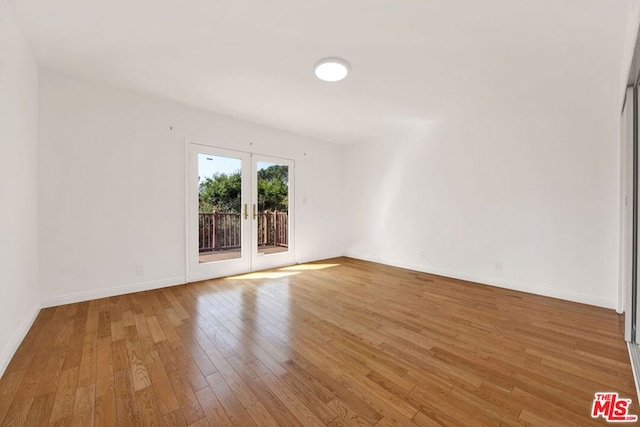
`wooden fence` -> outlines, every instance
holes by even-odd
[[[241,213],[228,213],[215,212],[211,213],[199,213],[199,252],[217,251],[238,248],[241,246]]]
[[[219,251],[241,248],[241,230],[242,226],[240,213],[219,212],[199,213],[199,252]],[[258,226],[258,246],[273,246],[288,247],[288,212],[275,212],[265,212],[257,214]]]
[[[266,212],[258,214],[258,246],[275,246],[288,247],[288,212],[281,212],[275,211],[273,212]]]

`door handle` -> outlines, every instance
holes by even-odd
[[[248,219],[248,208],[246,202],[244,205],[244,218],[245,220]]]
[[[253,219],[255,220],[257,218],[256,205],[257,204],[253,204]]]

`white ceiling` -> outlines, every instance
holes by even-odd
[[[195,106],[334,142],[351,143],[399,132],[462,109],[517,108],[525,103],[543,108],[557,96],[580,85],[597,88],[607,80],[619,78],[628,1],[615,0],[241,0],[107,0],[15,0],[11,3],[41,66],[107,84],[161,96]],[[341,83],[327,83],[315,79],[312,68],[316,60],[329,56],[339,56],[351,62],[353,72]]]

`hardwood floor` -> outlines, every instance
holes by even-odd
[[[0,419],[3,425],[165,425],[169,426],[268,425],[338,426],[349,425],[532,425],[557,426],[607,424],[602,420],[589,417],[595,391],[615,391],[635,402],[629,412],[640,415],[626,347],[622,339],[621,321],[614,311],[343,258],[323,262],[97,300],[42,310],[0,382]]]

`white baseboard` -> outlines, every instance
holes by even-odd
[[[187,283],[186,277],[180,276],[155,281],[151,281],[101,289],[98,290],[84,291],[65,294],[59,296],[44,298],[41,301],[41,308],[45,308],[74,303],[137,292],[184,284]],[[297,263],[303,263],[316,261],[344,256],[344,253],[340,252],[319,256],[315,256],[298,260]]]
[[[21,324],[14,332],[8,343],[5,346],[0,354],[0,377],[3,375],[15,353],[29,331],[41,309],[40,301],[36,301],[36,302]]]
[[[0,353],[0,377],[3,375],[12,358],[36,319],[40,309],[45,308],[109,297],[179,285],[187,283],[184,276],[179,276],[165,279],[138,283],[87,291],[74,292],[52,297],[42,298],[36,302],[20,326],[15,332],[5,347]],[[344,256],[343,253],[334,253],[323,256],[316,256],[299,260],[298,263],[303,263]]]
[[[86,301],[96,299],[150,290],[183,284],[187,282],[184,277],[180,276],[160,280],[137,283],[115,287],[105,288],[97,290],[76,292],[48,298],[41,299],[41,307],[44,308]]]
[[[545,296],[596,306],[612,309],[615,309],[617,304],[614,299],[605,299],[589,295],[549,288],[525,284],[520,282],[476,275],[415,264],[400,262],[351,252],[347,252],[344,256],[367,261],[374,262],[417,271],[432,274],[503,288],[513,290]]]
[[[603,299],[582,294],[529,285],[517,282],[434,268],[422,265],[401,262],[350,252],[345,253],[335,253],[298,259],[297,263],[304,263],[318,261],[345,256],[353,258],[432,274],[525,292],[608,308],[616,309],[616,301]],[[186,283],[185,277],[180,276],[158,280],[88,291],[77,292],[49,298],[44,298],[36,302],[0,354],[0,377],[3,375],[15,353],[33,324],[41,308],[44,308],[143,291],[157,289]]]

